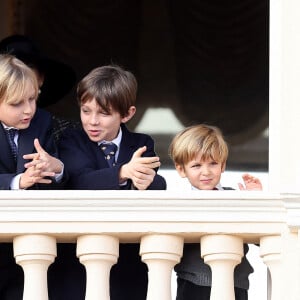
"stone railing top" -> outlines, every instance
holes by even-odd
[[[300,211],[300,195],[294,194],[278,194],[262,192],[228,191],[212,192],[208,191],[199,193],[195,191],[181,192],[159,191],[96,191],[66,190],[28,191],[0,191],[0,238],[5,239],[15,235],[30,233],[51,234],[63,241],[74,240],[78,235],[87,234],[101,234],[121,235],[124,241],[137,241],[143,234],[152,232],[179,234],[185,237],[188,242],[197,241],[200,236],[204,234],[218,233],[241,234],[250,241],[256,242],[259,237],[267,234],[276,235],[289,223],[288,219],[289,215],[297,215]],[[290,222],[296,228],[296,222]],[[288,212],[289,209],[296,212]]]

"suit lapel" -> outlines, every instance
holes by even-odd
[[[132,133],[127,130],[126,126],[122,124],[122,138],[120,146],[119,156],[117,161],[118,165],[120,163],[127,162],[131,160],[132,156],[136,149],[136,142],[133,138],[133,137]]]

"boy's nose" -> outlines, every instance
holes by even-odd
[[[206,166],[202,166],[202,174],[204,174],[205,175],[210,173],[209,169],[210,168]]]
[[[30,114],[31,113],[34,111],[35,105],[29,102],[26,102],[25,105],[24,109],[24,113]]]
[[[92,117],[91,115],[90,122],[90,123],[94,125],[99,124],[99,118],[97,116],[93,115]]]

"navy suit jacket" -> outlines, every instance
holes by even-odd
[[[57,150],[52,135],[52,119],[51,114],[38,108],[28,128],[23,130],[19,130],[18,147],[18,153],[17,162],[14,161],[4,128],[0,122],[0,141],[1,145],[0,150],[0,190],[10,190],[10,183],[15,175],[25,172],[24,164],[28,161],[23,159],[23,155],[36,152],[34,145],[34,139],[38,138],[41,145],[50,155],[57,157],[58,155]],[[56,188],[62,185],[54,182],[51,184],[35,184],[29,189],[45,189]]]
[[[66,130],[61,139],[59,145],[59,154],[64,164],[69,177],[69,182],[65,185],[71,189],[114,190],[131,188],[131,180],[128,180],[126,186],[119,186],[119,170],[122,165],[130,161],[134,152],[139,148],[143,146],[147,146],[147,151],[142,155],[148,157],[155,156],[153,139],[149,136],[145,134],[135,133],[129,131],[123,123],[122,126],[122,139],[120,145],[119,154],[115,167],[109,167],[107,162],[97,143],[91,141],[83,129],[74,129]],[[166,180],[161,176],[157,174],[148,189],[155,190],[161,190],[166,189]]]

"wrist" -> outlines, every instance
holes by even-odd
[[[127,164],[125,164],[121,166],[119,173],[119,183],[123,183],[127,181],[129,178],[127,174],[128,173],[127,170]]]

